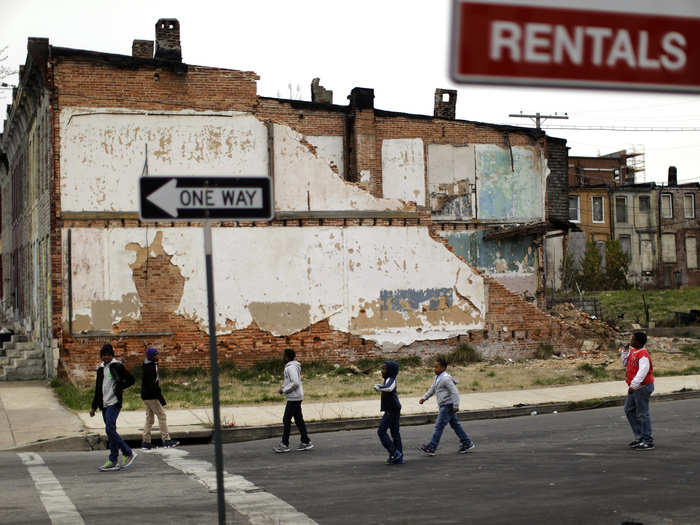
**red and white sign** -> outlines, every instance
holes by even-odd
[[[456,82],[477,83],[535,85],[558,87],[589,87],[609,89],[655,90],[686,92],[700,92],[700,17],[688,13],[656,14],[640,11],[639,6],[650,2],[636,1],[637,8],[626,12],[613,10],[632,3],[612,0],[600,4],[596,11],[591,8],[596,2],[556,2],[519,0],[455,0],[453,16],[453,41],[451,75]],[[659,1],[651,5],[662,10],[674,3]],[[696,8],[700,16],[700,5]]]

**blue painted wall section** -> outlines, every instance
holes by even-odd
[[[449,244],[459,256],[464,257],[472,266],[491,273],[501,273],[510,272],[531,273],[535,272],[536,264],[536,236],[532,235],[492,241],[484,241],[485,230],[480,231],[447,233],[447,239]]]
[[[511,151],[507,148],[491,145],[478,145],[475,150],[477,170],[478,214],[479,219],[510,220],[535,220],[544,218],[543,197],[543,168],[541,160],[533,148],[512,147],[513,160],[511,165]]]
[[[432,288],[428,289],[420,289],[380,290],[380,298],[383,310],[406,311],[420,311],[425,303],[428,303],[428,310],[437,310],[440,306],[442,298],[445,300],[445,304],[450,308],[453,304],[453,288]]]

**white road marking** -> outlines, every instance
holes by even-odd
[[[247,517],[252,525],[276,525],[280,524],[307,525],[316,525],[316,522],[284,501],[252,483],[240,475],[233,475],[224,471],[224,482],[225,500],[238,512]],[[210,492],[217,492],[215,466],[206,461],[189,458],[187,450],[158,448],[156,452],[162,455],[165,463],[181,471],[206,486]]]
[[[36,453],[28,452],[30,453],[17,453],[23,463],[27,468],[50,520],[55,525],[84,525],[84,521],[74,505],[68,497],[59,482],[51,471],[44,463],[43,459]]]

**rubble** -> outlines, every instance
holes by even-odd
[[[569,327],[570,333],[583,342],[576,356],[596,356],[601,354],[601,352],[606,350],[608,344],[615,341],[620,335],[617,330],[595,316],[587,313],[570,303],[563,303],[555,305],[549,314],[559,319]],[[572,358],[575,356],[566,356]]]

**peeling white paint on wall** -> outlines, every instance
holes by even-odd
[[[204,176],[208,175],[257,176],[268,175],[267,130],[264,124],[250,114],[239,112],[166,112],[150,113],[111,109],[64,108],[60,114],[61,137],[61,203],[63,211],[138,211],[138,180],[142,173],[147,145],[150,175]]]
[[[213,233],[214,272],[218,332],[224,333],[247,327],[254,321],[263,329],[277,335],[288,335],[327,318],[332,328],[364,337],[381,345],[403,345],[417,340],[444,339],[476,329],[483,329],[486,299],[483,278],[431,237],[424,227],[308,227],[299,228],[214,228]],[[74,248],[72,262],[73,315],[93,315],[95,301],[119,303],[135,291],[130,264],[136,260],[132,242],[144,246],[160,236],[162,249],[185,280],[182,297],[175,312],[195,321],[203,331],[207,329],[206,285],[202,264],[202,231],[194,228],[141,229],[115,228],[109,229],[81,230],[73,242]],[[128,315],[136,319],[140,312],[135,311]],[[116,315],[112,322],[122,319]]]
[[[317,156],[321,159],[325,160],[334,172],[337,170],[337,175],[344,180],[344,161],[343,136],[305,136],[309,143],[316,147]]]
[[[384,197],[400,199],[406,202],[414,202],[420,206],[426,206],[425,181],[424,144],[421,138],[413,139],[386,139],[382,141],[382,169],[383,191]]]
[[[356,185],[341,180],[330,168],[327,160],[314,155],[302,141],[303,136],[286,126],[274,125],[274,159],[275,173],[274,180],[275,206],[276,210],[295,211],[365,210],[367,211],[400,210],[405,208],[404,204],[396,199],[376,198]]]

